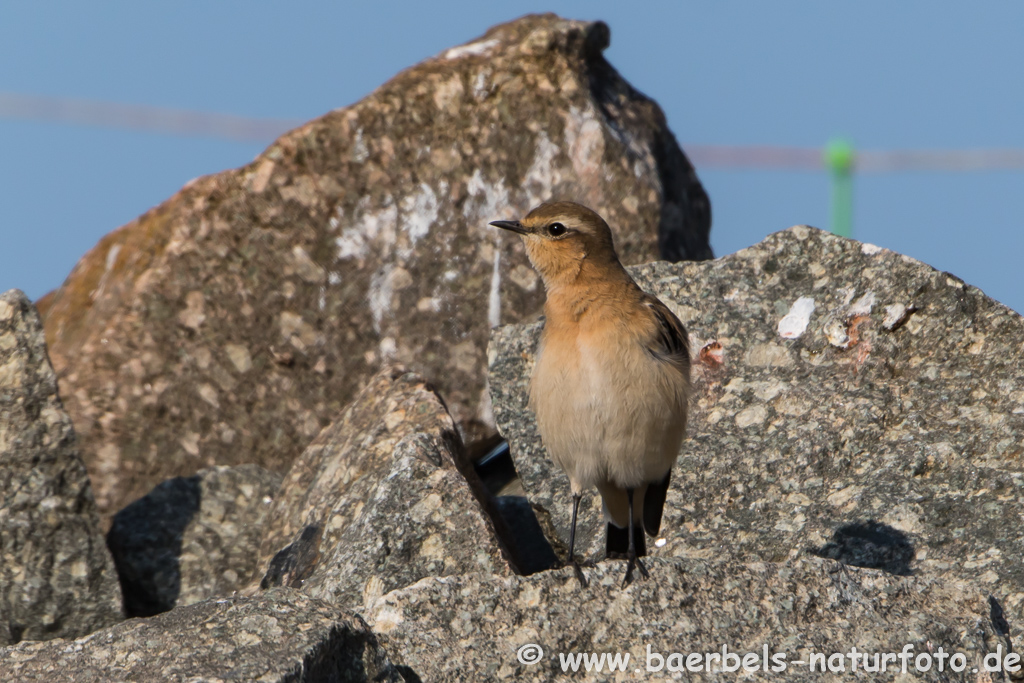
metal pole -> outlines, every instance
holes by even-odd
[[[854,149],[850,142],[840,139],[833,139],[827,145],[823,154],[823,161],[830,170],[832,177],[832,187],[831,198],[832,220],[831,229],[834,234],[845,237],[852,237],[852,175],[855,157]]]

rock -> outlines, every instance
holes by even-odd
[[[0,295],[0,645],[32,640],[79,636],[122,620],[121,596],[111,558],[100,535],[99,521],[86,470],[80,458],[73,426],[58,396],[57,381],[47,356],[42,326],[35,309],[21,291],[12,290]]]
[[[211,600],[173,610],[149,619],[132,619],[75,641],[59,640],[46,643],[24,643],[0,650],[0,681],[64,681],[71,683],[118,681],[208,681],[241,680],[266,682],[373,681],[399,683],[403,680],[361,618],[289,589],[275,589],[257,597]]]
[[[524,577],[495,577],[476,574],[428,579],[380,598],[364,615],[394,662],[414,670],[425,681],[464,681],[469,671],[474,681],[518,680],[547,682],[574,672],[561,668],[568,655],[629,655],[614,679],[606,657],[600,680],[635,680],[657,674],[655,680],[669,680],[691,675],[681,672],[689,653],[735,652],[725,663],[736,671],[746,663],[759,680],[781,675],[788,681],[820,681],[822,668],[811,671],[810,664],[851,673],[851,658],[828,659],[833,653],[868,652],[881,667],[882,653],[900,653],[907,644],[914,647],[908,665],[913,680],[969,680],[951,677],[950,665],[981,671],[986,652],[1010,653],[1010,641],[995,621],[983,593],[964,584],[935,578],[895,577],[876,570],[850,568],[819,558],[797,558],[782,564],[656,558],[646,561],[651,577],[620,589],[624,563],[608,560],[586,570],[591,586],[581,590],[570,568]],[[940,653],[962,653],[964,661],[944,659],[944,674],[933,659],[929,673],[914,673],[915,656]],[[900,661],[886,661],[886,675],[873,680],[892,680]],[[769,654],[767,674],[762,668],[765,646]],[[588,668],[577,659],[578,672],[584,675]],[[598,672],[591,660],[591,677]],[[700,656],[701,666],[712,662]]]
[[[257,570],[257,558],[264,525],[282,477],[253,465],[218,467],[203,470],[191,477],[179,477],[163,482],[147,495],[118,512],[107,535],[107,543],[112,553],[124,595],[127,616],[151,616],[180,605],[188,605],[213,597],[229,596],[247,584]]]
[[[689,435],[675,468],[663,522],[664,547],[647,546],[655,556],[780,561],[813,553],[902,574],[966,581],[994,595],[1018,632],[1024,621],[1024,453],[1024,319],[953,276],[891,251],[799,226],[770,236],[760,244],[712,262],[646,265],[631,270],[640,285],[666,302],[687,326],[696,358]],[[559,540],[565,542],[570,508],[567,481],[542,453],[525,400],[538,326],[498,330],[489,351],[494,411],[503,434],[509,438],[519,474],[531,502],[550,513]],[[581,528],[590,555],[601,555],[600,507],[595,494],[586,497]]]
[[[453,421],[437,394],[419,377],[393,366],[377,374],[336,422],[321,433],[293,465],[276,497],[263,540],[259,566],[268,568],[261,586],[285,585],[302,588],[307,594],[350,608],[425,577],[473,572],[505,574],[509,571],[495,532],[481,504],[457,465],[466,457]]]
[[[680,151],[659,107],[626,83],[600,54],[609,42],[608,26],[544,16],[523,17],[405,71],[353,106],[336,110],[283,136],[249,166],[196,180],[162,205],[106,236],[80,261],[59,291],[47,300],[46,329],[62,392],[79,433],[102,513],[109,515],[170,477],[190,475],[204,467],[252,463],[282,473],[387,359],[405,363],[435,383],[470,442],[494,430],[486,401],[484,351],[490,326],[527,319],[539,311],[543,288],[529,266],[521,242],[487,226],[487,221],[521,215],[543,199],[581,199],[610,220],[624,261],[709,257],[710,206],[692,167]]]

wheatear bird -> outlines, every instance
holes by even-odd
[[[630,583],[634,566],[647,578],[647,571],[638,558],[646,553],[643,531],[654,536],[659,529],[671,471],[685,433],[690,376],[690,360],[687,333],[678,318],[659,300],[643,292],[618,261],[609,227],[597,213],[571,201],[542,204],[520,221],[495,221],[490,224],[522,235],[530,261],[543,279],[546,291],[545,322],[530,388],[530,406],[535,413],[541,438],[552,460],[566,473],[571,483],[572,507],[569,559],[582,586],[587,584],[574,553],[577,513],[583,491],[595,486],[601,494],[607,527],[606,548],[609,556],[625,553],[628,562],[623,585]]]

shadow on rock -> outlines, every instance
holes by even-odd
[[[187,527],[200,508],[201,498],[200,476],[174,478],[162,483],[147,495],[124,508],[115,515],[111,528],[107,535],[107,544],[114,559],[123,594],[125,611],[128,617],[147,617],[171,610],[176,605],[181,589],[181,573],[180,560],[183,536]]]
[[[362,619],[355,617],[355,624],[336,624],[326,639],[318,643],[304,658],[301,681],[359,681],[389,683],[414,683],[422,680],[410,667],[397,667],[389,661],[378,640]],[[353,629],[352,625],[357,625],[362,629]]]
[[[993,596],[989,594],[988,599],[990,610],[990,620],[996,633],[1003,636],[1009,636],[1010,632],[1010,626],[1006,618],[1005,612],[997,599]]]
[[[913,574],[910,565],[915,556],[915,548],[904,533],[888,525],[872,520],[864,522],[856,522],[842,525],[833,532],[833,540],[820,548],[811,552],[817,556],[835,560],[848,565],[867,568],[880,569],[894,575],[906,576]]]
[[[320,559],[320,545],[322,538],[322,527],[315,525],[307,525],[295,541],[276,553],[272,559],[268,569],[261,581],[260,588],[264,590],[276,586],[286,586],[294,588],[301,588],[304,581],[312,574]]]

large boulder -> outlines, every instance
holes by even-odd
[[[281,137],[251,164],[194,181],[165,203],[103,238],[78,264],[62,287],[47,302],[45,329],[67,406],[77,427],[101,511],[108,516],[170,476],[188,476],[204,467],[250,462],[281,473],[386,360],[402,361],[437,384],[465,436],[471,441],[494,430],[485,391],[484,351],[490,326],[523,320],[539,311],[543,292],[519,241],[486,226],[489,220],[519,216],[541,201],[554,198],[579,199],[608,217],[625,262],[708,257],[709,201],[657,105],[627,84],[601,55],[610,40],[607,26],[544,15],[523,17],[403,72],[356,105],[336,110]]]
[[[115,515],[106,539],[118,572],[128,616],[149,616],[213,597],[229,596],[246,585],[257,569],[258,550],[274,496],[281,481],[280,476],[254,465],[216,467],[203,470],[190,477],[179,477],[163,482],[142,498],[130,504]]]
[[[280,585],[300,587],[310,595],[352,608],[424,577],[476,572],[506,574],[511,570],[487,512],[486,492],[478,484],[475,491],[460,470],[473,477],[454,423],[437,394],[419,376],[391,366],[377,374],[333,425],[323,431],[295,462],[285,479],[271,509],[258,564],[265,572],[260,582],[264,588]]]
[[[401,671],[390,662],[371,631],[359,617],[289,589],[277,589],[255,597],[211,600],[174,610],[150,619],[132,619],[77,640],[61,640],[44,643],[24,643],[0,650],[0,680],[79,683],[104,683],[108,681],[258,681],[268,683],[315,683],[335,681],[402,683]]]
[[[1024,618],[1024,318],[951,275],[896,253],[799,225],[715,262],[647,265],[631,270],[640,285],[666,302],[688,327],[695,360],[689,435],[674,471],[661,532],[665,543],[647,544],[654,556],[779,561],[812,553],[890,572],[965,581],[993,594],[1016,630]],[[567,539],[570,504],[567,480],[545,456],[525,402],[539,325],[499,330],[491,346],[491,385],[498,424],[509,440],[524,488],[533,502],[551,515],[557,544]],[[595,492],[581,508],[582,548],[595,557],[603,552],[600,504]]]
[[[20,291],[12,290],[0,295],[0,645],[32,640],[81,636],[122,619],[121,595],[112,561],[104,543],[86,469],[80,459],[73,426],[58,396],[57,381],[47,356],[42,326],[34,307]]]
[[[727,665],[727,677],[750,676],[757,680],[815,681],[844,679],[854,671],[850,652],[869,653],[868,668],[880,672],[867,680],[994,680],[982,671],[987,653],[1006,658],[1012,645],[984,594],[966,585],[932,578],[895,577],[877,570],[847,569],[834,562],[817,558],[796,559],[782,564],[659,558],[648,560],[650,578],[620,589],[624,563],[608,561],[586,570],[591,585],[581,590],[570,568],[524,577],[463,576],[428,579],[382,597],[363,614],[394,662],[413,671],[424,681],[548,681],[575,675],[591,680],[717,680]],[[899,678],[903,662],[890,658],[881,674],[883,656],[902,652],[911,645],[907,678]],[[856,655],[858,675],[864,676],[863,658]],[[918,662],[932,670],[919,674],[914,668]],[[935,656],[945,652],[941,673]],[[717,663],[703,653],[719,653]],[[720,658],[724,648],[735,657]]]

